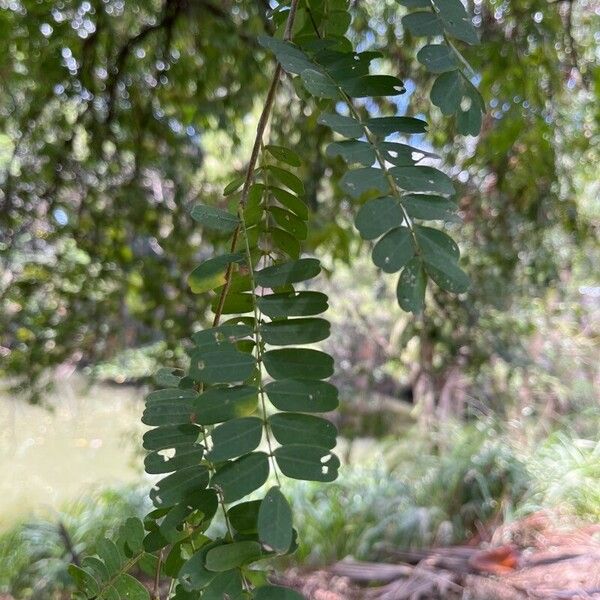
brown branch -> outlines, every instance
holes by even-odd
[[[247,168],[238,209],[243,210],[247,203],[250,188],[252,184],[265,130],[272,110],[277,89],[282,72],[282,66],[278,63],[274,72],[262,112],[257,125],[257,130],[251,155]],[[221,317],[224,305],[231,283],[233,268],[233,263],[229,263],[225,275],[225,283],[220,295],[213,322],[213,327],[218,325]],[[291,38],[292,28],[297,10],[299,0],[292,0],[283,39],[288,42]],[[239,224],[233,232],[231,251],[234,252],[239,238],[241,228]]]

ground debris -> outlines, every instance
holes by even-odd
[[[351,560],[341,561],[325,570],[309,573],[296,570],[287,572],[282,578],[282,582],[296,588],[309,600],[578,600],[600,600],[600,526],[565,527],[555,517],[540,513],[506,526],[499,527],[486,543],[418,551],[388,549],[387,562],[362,562]]]

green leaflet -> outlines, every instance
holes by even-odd
[[[464,7],[461,0],[434,0],[434,4],[439,13],[444,28],[449,35],[469,44],[474,45],[479,44],[477,33],[471,22],[471,20]]]
[[[328,354],[316,350],[300,348],[271,350],[263,354],[264,364],[267,371],[274,379],[298,378],[317,379],[325,379],[329,377],[333,374],[333,360]]]
[[[304,220],[307,220],[309,215],[308,207],[304,201],[297,196],[281,188],[270,186],[269,191],[275,198],[278,202]]]
[[[154,383],[160,387],[178,387],[184,374],[183,371],[175,369],[167,368],[160,368],[157,372],[154,377]]]
[[[271,403],[278,409],[284,411],[315,412],[328,412],[336,409],[338,405],[338,391],[336,387],[328,382],[308,379],[282,379],[277,381],[272,381],[265,386],[265,391]]]
[[[289,211],[276,206],[269,207],[269,211],[278,225],[293,236],[296,240],[302,240],[306,239],[308,230],[305,222],[295,214]]]
[[[309,316],[319,314],[327,310],[328,306],[328,299],[326,295],[320,292],[302,291],[267,295],[258,298],[258,305],[262,313],[272,318],[288,317],[295,316]]]
[[[307,258],[291,261],[265,268],[255,273],[255,278],[257,285],[269,288],[274,288],[291,284],[310,279],[318,275],[321,269],[320,263],[317,259]]]
[[[375,239],[392,228],[400,226],[404,220],[404,216],[399,202],[394,197],[382,197],[367,202],[359,211],[355,220],[355,224],[360,233],[361,237],[368,240]]]
[[[287,187],[293,192],[299,195],[304,195],[304,185],[298,177],[289,171],[272,165],[268,165],[263,168],[268,171],[277,181]]]
[[[415,232],[416,236],[421,248],[423,257],[425,261],[441,269],[447,262],[456,262],[460,256],[460,252],[458,246],[450,236],[443,232],[429,227],[418,226]]]
[[[175,472],[160,480],[150,492],[150,496],[156,507],[170,506],[183,500],[186,496],[195,491],[206,487],[209,480],[208,470],[203,466],[194,465]]]
[[[338,469],[340,465],[339,459],[325,448],[303,445],[290,445],[278,447],[274,452],[278,466],[287,477],[303,480],[320,481],[326,482],[336,480]]]
[[[194,206],[190,214],[192,218],[207,228],[215,230],[224,233],[230,233],[234,231],[239,224],[239,220],[237,216],[218,208],[201,204]]]
[[[354,198],[358,198],[363,194],[370,191],[377,191],[381,193],[385,193],[389,191],[389,183],[386,178],[383,170],[379,168],[366,167],[364,168],[354,169],[346,172],[340,182],[342,189]]]
[[[437,15],[430,11],[417,11],[407,15],[402,18],[402,24],[413,36],[426,36],[430,37],[442,35],[444,31],[444,26],[442,21]]]
[[[362,137],[364,133],[362,125],[357,121],[354,118],[331,113],[323,113],[318,120],[319,123],[327,126],[337,133],[349,138],[357,138]]]
[[[414,255],[415,251],[412,236],[408,228],[404,227],[398,227],[388,232],[378,241],[373,250],[372,257],[374,263],[385,272],[390,273],[399,271]]]
[[[196,350],[191,353],[190,376],[196,380],[207,384],[224,383],[232,383],[246,380],[251,376],[255,369],[256,361],[252,355],[245,352],[241,352],[233,348],[224,348],[213,351],[208,351]]]
[[[341,100],[341,96],[340,92],[336,84],[326,75],[312,68],[301,72],[301,76],[304,87],[314,96],[318,98]]]
[[[375,150],[366,142],[354,140],[345,140],[338,142],[333,142],[327,147],[327,156],[340,156],[349,164],[361,164],[365,166],[371,166],[376,160]]]
[[[243,385],[232,387],[217,387],[211,388],[195,399],[192,405],[193,415],[195,422],[204,425],[212,424],[250,415],[256,410],[258,390],[251,386]]]
[[[403,196],[401,200],[403,205],[410,217],[417,219],[428,220],[455,221],[459,219],[456,215],[458,208],[456,204],[445,197],[425,194],[408,194]]]
[[[241,541],[217,546],[211,549],[207,552],[205,565],[209,571],[224,572],[258,560],[262,553],[260,544],[252,541]]]
[[[378,117],[376,118],[370,118],[365,121],[365,124],[371,132],[378,136],[383,137],[396,133],[409,134],[418,134],[427,132],[428,123],[417,118],[407,117]]]
[[[400,275],[397,288],[397,293],[398,301],[402,309],[408,312],[418,314],[423,310],[427,278],[421,260],[417,258],[413,258],[406,266]]]
[[[218,470],[212,478],[210,482],[211,487],[215,488],[221,491],[226,502],[229,503],[240,499],[249,494],[263,485],[267,479],[269,472],[269,467],[268,456],[263,452],[254,452],[226,464]]]
[[[210,584],[217,576],[217,572],[209,571],[205,565],[207,553],[211,550],[221,545],[222,541],[218,540],[213,542],[206,544],[198,551],[189,558],[179,571],[178,576],[187,590],[201,590]]]
[[[267,152],[268,152],[279,161],[284,162],[292,166],[297,167],[301,165],[301,159],[299,155],[295,152],[285,147],[269,144],[264,147]]]
[[[274,551],[280,554],[285,554],[289,549],[292,543],[293,536],[292,515],[291,509],[285,497],[278,487],[272,487],[261,502],[258,515],[257,526],[259,538],[260,542],[270,550]]]
[[[258,37],[259,43],[264,47],[274,52],[282,66],[287,72],[298,74],[307,69],[311,69],[314,65],[307,59],[305,54],[301,50],[291,43],[282,41],[276,38],[262,35]]]
[[[246,417],[232,420],[222,424],[217,427],[212,431],[211,436],[213,447],[207,455],[208,459],[214,462],[219,462],[244,455],[256,449],[262,439],[263,424],[260,418],[254,417]]]
[[[220,313],[224,315],[229,314],[241,314],[252,311],[252,296],[247,293],[236,293],[230,292],[227,296]],[[218,295],[211,303],[211,308],[213,312],[216,312],[219,301]]]
[[[391,163],[396,166],[411,166],[426,157],[433,158],[439,158],[437,155],[427,152],[406,144],[391,142],[380,142],[380,147],[386,161]]]
[[[174,445],[174,452],[173,456],[167,456],[161,452],[153,452],[147,455],[144,462],[146,472],[150,474],[161,474],[176,471],[188,467],[199,464],[203,457],[204,453],[204,446],[193,444]]]
[[[344,80],[340,83],[342,88],[351,98],[360,98],[382,96],[394,96],[405,93],[404,85],[402,81],[395,77],[387,75],[367,75],[356,79]]]
[[[142,422],[147,425],[170,425],[172,426],[190,424],[191,401],[198,396],[195,390],[172,388],[156,391],[149,394],[146,398],[146,406],[142,416]]]
[[[241,323],[235,324],[226,324],[196,332],[191,337],[195,345],[198,350],[214,350],[220,346],[231,348],[231,344],[243,339],[251,336],[253,331],[251,326]]]
[[[297,259],[300,257],[301,249],[300,241],[292,234],[285,230],[277,227],[275,227],[270,230],[272,241],[272,246],[276,248],[292,259]]]
[[[440,171],[432,167],[426,166],[412,166],[408,167],[394,167],[389,170],[398,185],[404,190],[411,192],[430,192],[450,195],[454,193],[454,186],[450,178]]]
[[[329,322],[324,319],[318,318],[299,318],[297,319],[290,319],[262,324],[260,328],[263,340],[270,345],[282,346],[314,343],[329,338],[330,328]]]
[[[228,600],[244,600],[247,596],[243,588],[240,570],[236,569],[221,573],[215,577],[202,593],[202,600],[222,600],[225,598]]]
[[[449,292],[456,294],[464,293],[468,290],[470,283],[469,279],[465,272],[455,263],[446,263],[443,268],[438,268],[426,262],[425,268],[427,273],[438,286]]]
[[[258,588],[255,593],[254,598],[256,600],[304,600],[304,597],[294,590],[277,586],[268,585]]]
[[[227,515],[232,526],[238,533],[247,534],[257,533],[257,528],[258,516],[261,503],[261,500],[254,500],[256,501],[243,502],[236,505],[229,509]]]
[[[331,422],[322,418],[310,415],[294,413],[282,413],[272,415],[268,421],[275,438],[281,445],[292,444],[304,444],[331,449],[335,447],[336,443],[337,430]]]
[[[446,44],[429,44],[420,49],[417,55],[417,59],[433,73],[441,73],[457,69],[458,65],[458,61],[456,56],[452,49]]]
[[[443,114],[450,115],[459,110],[461,101],[463,96],[463,81],[462,76],[457,70],[441,74],[434,83],[431,92],[431,99],[434,104],[440,108]]]
[[[194,293],[202,293],[217,288],[225,283],[225,274],[228,267],[231,263],[238,263],[243,261],[244,257],[243,253],[230,253],[206,260],[193,270],[189,277],[189,283],[190,287]]]

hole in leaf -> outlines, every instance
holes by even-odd
[[[466,112],[471,108],[472,101],[470,97],[466,96],[463,96],[461,100],[460,105],[461,111]]]

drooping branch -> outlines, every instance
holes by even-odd
[[[247,203],[249,191],[252,184],[265,130],[271,114],[282,71],[282,66],[278,63],[275,69],[263,108],[257,126],[257,130],[250,159],[246,171],[239,204],[242,209]],[[230,263],[225,274],[225,282],[218,301],[212,326],[218,326],[223,308],[231,283],[233,268],[233,263]],[[284,34],[284,40],[288,42],[291,38],[292,29],[298,6],[299,0],[292,0]],[[233,232],[231,247],[231,251],[235,252],[241,229],[239,224]]]

